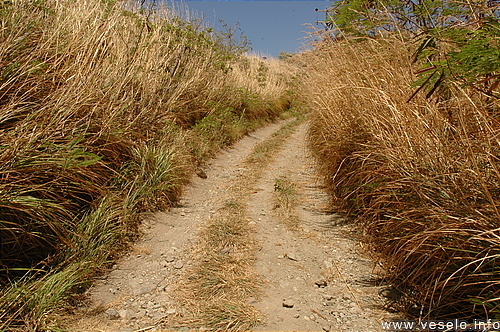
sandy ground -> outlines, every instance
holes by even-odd
[[[385,287],[376,283],[377,278],[375,265],[366,254],[349,225],[342,216],[328,210],[328,199],[317,179],[312,162],[305,145],[306,124],[302,124],[287,141],[280,152],[262,173],[248,202],[248,215],[255,224],[257,231],[255,237],[259,244],[255,268],[265,281],[262,291],[263,297],[251,303],[263,313],[265,320],[256,330],[267,331],[381,331],[381,322],[397,318],[383,309],[385,300],[382,296]],[[112,270],[95,284],[87,293],[88,303],[80,307],[68,323],[70,331],[160,331],[168,329],[160,324],[164,317],[179,314],[172,291],[185,270],[191,264],[189,252],[196,245],[198,231],[206,219],[214,215],[228,197],[227,190],[238,178],[238,174],[245,170],[243,162],[256,144],[270,137],[284,123],[280,122],[265,127],[245,137],[233,147],[223,152],[205,168],[206,178],[195,177],[185,191],[179,207],[144,218],[142,238],[134,245],[133,250],[116,263]],[[272,198],[276,179],[284,176],[297,185],[298,203],[295,211],[300,221],[299,230],[291,230],[276,217]]]

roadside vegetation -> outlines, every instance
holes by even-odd
[[[0,9],[0,330],[52,330],[58,327],[57,316],[70,309],[97,274],[104,272],[129,242],[138,236],[138,226],[143,212],[158,210],[174,204],[193,171],[221,148],[230,144],[251,130],[276,118],[291,105],[295,85],[292,68],[280,62],[243,55],[245,48],[230,34],[216,34],[196,21],[187,21],[168,8],[143,8],[123,2],[103,1],[40,0],[36,1],[1,1]]]
[[[333,195],[333,204],[345,211],[360,228],[387,272],[387,279],[400,295],[394,306],[412,316],[424,319],[447,318],[500,318],[500,125],[500,31],[498,2],[414,1],[349,1],[337,2],[329,11],[329,22],[334,29],[326,32],[313,51],[303,53],[293,58],[309,73],[306,95],[310,98],[312,123],[309,134],[310,146],[318,162],[318,166]]]

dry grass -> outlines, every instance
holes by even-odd
[[[287,177],[283,176],[275,180],[273,197],[274,205],[274,210],[275,214],[279,217],[280,221],[286,225],[289,229],[296,230],[300,230],[300,221],[296,211],[295,210],[298,204],[297,199],[297,186],[294,182],[290,181]]]
[[[255,308],[246,303],[249,298],[257,296],[260,279],[253,269],[255,244],[252,240],[252,231],[245,214],[245,206],[238,202],[233,201],[227,203],[217,214],[214,220],[208,220],[204,230],[199,234],[200,244],[194,249],[192,254],[195,264],[186,274],[186,280],[179,285],[177,295],[178,301],[182,303],[183,309],[189,311],[182,319],[176,322],[167,322],[178,326],[187,326],[191,329],[204,327],[213,330],[249,330],[259,322],[260,318]]]
[[[93,275],[105,269],[110,260],[114,259],[127,240],[135,237],[140,211],[164,208],[176,200],[191,171],[222,147],[232,143],[253,128],[275,118],[290,105],[291,76],[285,74],[290,67],[275,62],[245,57],[235,52],[228,52],[223,40],[216,41],[211,34],[194,23],[183,21],[168,8],[149,9],[114,1],[4,1],[0,3],[0,161],[0,329],[24,326],[34,329],[49,329],[56,325],[51,315],[66,307],[73,295],[88,286]],[[62,284],[54,293],[50,285]]]
[[[386,268],[390,282],[405,294],[398,304],[400,308],[414,315],[427,318],[444,317],[494,317],[500,314],[500,281],[498,264],[500,256],[499,208],[500,194],[500,148],[498,118],[500,104],[457,86],[453,87],[454,96],[428,101],[420,94],[407,103],[414,90],[411,85],[415,78],[411,73],[410,52],[407,45],[397,40],[378,39],[365,41],[348,40],[321,44],[312,52],[306,52],[295,60],[309,71],[309,90],[304,93],[311,95],[312,123],[309,134],[310,144],[337,206],[354,215]]]

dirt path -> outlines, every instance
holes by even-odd
[[[259,249],[255,255],[255,269],[265,281],[260,298],[250,299],[251,304],[261,311],[264,318],[256,330],[272,331],[379,331],[382,321],[391,319],[391,315],[381,309],[384,299],[380,297],[381,287],[373,284],[373,263],[363,255],[356,241],[340,216],[327,211],[327,197],[318,185],[305,146],[306,125],[302,124],[286,142],[280,152],[261,173],[246,203],[249,221],[256,229],[255,238]],[[197,245],[199,232],[204,221],[216,215],[227,197],[229,190],[238,180],[238,175],[246,170],[244,161],[257,144],[269,138],[284,123],[278,123],[263,128],[246,137],[212,161],[205,171],[207,179],[195,177],[186,191],[179,207],[166,212],[157,213],[144,223],[144,236],[135,246],[133,251],[118,262],[110,273],[88,291],[89,303],[79,309],[69,327],[70,331],[160,331],[168,328],[161,324],[170,316],[181,315],[183,310],[174,299],[173,291],[185,272],[192,263],[190,250]],[[276,180],[285,178],[294,185],[297,197],[296,204],[291,208],[298,221],[298,227],[292,231],[276,214],[274,198]]]
[[[250,204],[253,218],[258,221],[258,234],[257,238],[261,239],[262,248],[257,255],[257,271],[266,278],[268,282],[263,299],[255,304],[261,311],[267,313],[267,322],[259,330],[268,331],[380,331],[382,321],[394,318],[381,308],[385,300],[378,295],[383,288],[370,282],[376,278],[373,273],[374,263],[364,255],[358,242],[340,215],[328,211],[328,198],[319,183],[305,145],[306,126],[301,126],[287,143],[258,184],[259,191],[255,194]],[[299,221],[298,230],[292,230],[279,220],[273,212],[273,192],[276,179],[285,179],[294,185],[298,195],[295,211]]]

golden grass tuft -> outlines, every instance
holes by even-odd
[[[295,211],[298,201],[297,185],[285,176],[275,179],[273,196],[274,208],[274,213],[279,217],[280,221],[286,225],[289,229],[296,230],[300,230],[300,221],[296,211]]]
[[[500,271],[497,264],[500,254],[499,208],[500,196],[500,149],[498,115],[500,110],[498,100],[492,100],[457,85],[452,87],[453,96],[444,96],[436,100],[426,100],[419,94],[407,103],[414,90],[410,46],[398,40],[380,37],[380,39],[326,42],[294,59],[309,72],[307,95],[311,99],[312,119],[309,135],[310,146],[338,207],[353,215],[386,268],[388,280],[404,294],[398,303],[400,309],[422,318],[451,317],[494,317],[500,315]]]

